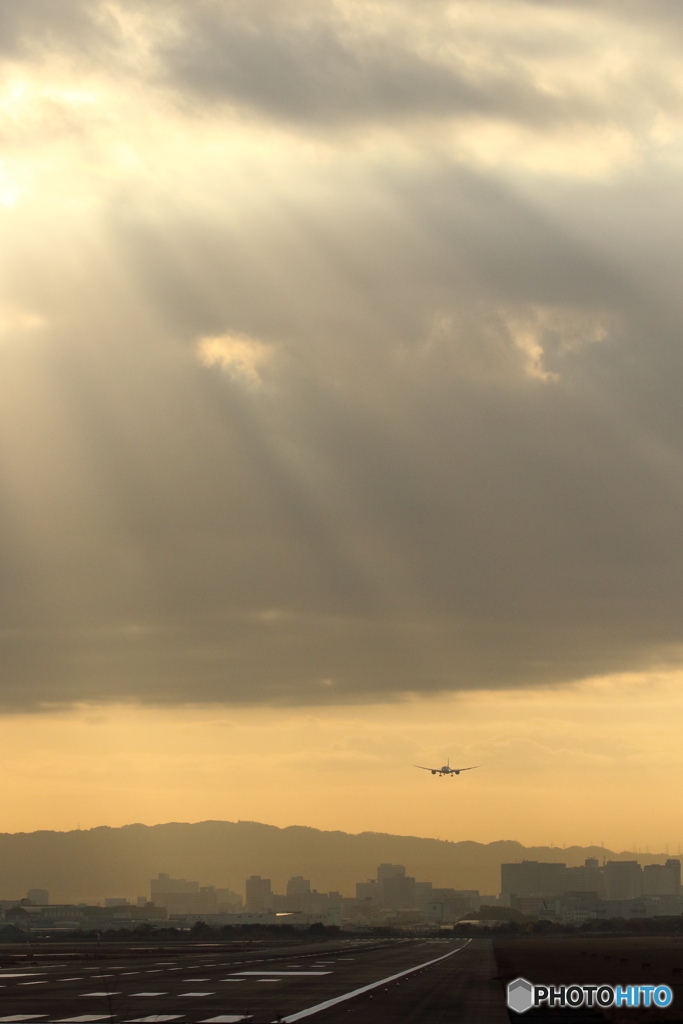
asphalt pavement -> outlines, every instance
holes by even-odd
[[[342,940],[323,944],[272,948],[236,948],[219,944],[158,949],[142,946],[112,947],[96,951],[48,949],[2,957],[0,972],[0,1024],[31,1022],[38,1024],[78,1024],[152,1022],[166,1021],[181,1024],[232,1024],[241,1021],[262,1024],[308,1020],[313,1024],[363,1024],[436,1024],[461,1021],[467,1024],[509,1024],[489,940],[417,939],[397,940]]]

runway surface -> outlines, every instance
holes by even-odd
[[[313,1024],[360,1024],[367,1019],[378,1024],[432,1024],[462,1022],[469,1024],[508,1024],[503,989],[499,981],[489,940],[407,939],[403,940],[344,940],[315,945],[237,949],[217,944],[160,949],[150,946],[109,947],[100,951],[46,949],[0,957],[0,1024],[31,1022],[38,1024],[95,1024],[99,1022],[176,1022],[182,1024],[223,1024],[309,1021]]]

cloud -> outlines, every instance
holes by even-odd
[[[620,58],[593,29],[618,22],[618,8],[520,4],[493,23],[469,5],[211,3],[156,5],[64,6],[49,30],[94,42],[82,52],[87,84],[66,48],[49,51],[40,32],[24,47],[40,8],[30,2],[13,26],[13,60],[23,64],[27,90],[12,101],[7,157],[22,186],[0,213],[7,249],[0,261],[0,370],[5,400],[0,408],[2,708],[50,709],[90,699],[167,703],[353,704],[443,692],[550,684],[680,662],[681,361],[680,336],[680,126],[663,78],[678,44],[657,34],[667,10],[657,5],[645,47],[662,57],[646,90],[643,63],[629,42]],[[582,156],[609,121],[614,131],[603,151]],[[49,106],[87,87],[88,104]],[[597,54],[596,74],[586,81],[585,65]]]
[[[360,131],[380,125],[385,129],[422,121],[457,136],[483,125],[492,125],[498,133],[505,124],[536,133],[595,129],[594,150],[601,147],[600,132],[612,133],[616,119],[628,137],[664,112],[677,117],[680,104],[674,12],[668,4],[629,7],[631,18],[625,19],[623,8],[609,3],[597,9],[574,3],[542,4],[491,2],[474,9],[463,3],[430,2],[419,6],[374,0],[249,4],[203,0],[192,5],[167,5],[167,17],[156,23],[149,21],[151,48],[150,81],[175,93],[186,110],[205,115],[207,102],[220,114],[262,119],[319,134]]]
[[[218,365],[224,368],[230,375],[251,385],[261,384],[261,370],[272,358],[273,348],[255,339],[244,336],[222,335],[223,336],[203,337],[196,342],[198,358],[206,366]]]
[[[10,58],[29,59],[45,49],[72,53],[82,47],[93,47],[107,39],[115,23],[108,21],[106,5],[99,3],[90,4],[85,0],[63,0],[57,5],[48,0],[26,0],[20,5],[5,3],[0,9],[0,51]]]
[[[442,117],[447,115],[516,117],[544,122],[556,116],[555,100],[537,89],[520,67],[514,76],[483,61],[480,67],[465,54],[444,45],[439,32],[446,15],[440,5],[431,5],[426,18],[419,15],[417,39],[410,32],[411,17],[402,6],[370,5],[366,22],[366,5],[314,4],[255,5],[202,3],[190,9],[184,7],[172,43],[161,43],[156,51],[169,83],[183,92],[194,92],[206,99],[243,106],[267,117],[323,126],[421,116]]]

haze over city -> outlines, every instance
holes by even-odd
[[[581,2],[345,0],[59,0],[25,0],[0,7],[0,344],[1,772],[4,832],[215,819],[465,840],[677,852],[683,837],[670,800],[683,781],[681,742],[683,619],[681,331],[682,20],[673,0]],[[435,778],[412,766],[447,763],[480,768],[455,778]]]

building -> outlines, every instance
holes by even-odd
[[[159,873],[158,878],[152,879],[150,883],[151,901],[158,905],[167,905],[165,901],[168,896],[177,895],[199,894],[199,883],[196,881],[188,881],[184,878],[178,879],[171,878],[167,873]]]
[[[406,876],[404,867],[403,874],[380,878],[378,872],[379,897],[381,906],[386,910],[406,910],[413,909],[416,904],[416,881],[414,877]]]
[[[513,863],[501,864],[501,895],[508,901],[512,895],[519,897],[530,896],[551,897],[561,895],[568,888],[566,875],[567,868],[565,863],[526,861],[519,863]]]
[[[246,898],[246,911],[250,913],[264,913],[273,910],[273,897],[270,879],[261,878],[261,876],[253,875],[245,882]]]
[[[566,868],[566,890],[576,893],[594,893],[601,897],[605,896],[605,879],[597,858],[587,858],[582,866]]]
[[[310,893],[311,889],[310,880],[306,879],[301,876],[296,876],[289,879],[286,886],[286,892],[287,896],[298,896]]]
[[[200,886],[198,882],[172,878],[167,874],[160,873],[157,879],[151,879],[151,902],[156,906],[165,907],[169,915],[230,913],[239,911],[242,907],[242,900],[240,895],[228,889],[221,889],[214,886]],[[146,904],[138,899],[138,906]]]
[[[27,899],[35,906],[45,906],[49,904],[49,894],[48,890],[40,888],[32,888],[27,891]]]
[[[680,890],[681,862],[677,859],[668,859],[664,865],[654,864],[644,866],[642,870],[642,891],[644,896],[679,896]]]
[[[636,861],[609,861],[604,865],[605,896],[608,901],[619,901],[630,900],[642,896],[643,892],[643,881],[641,865]]]

